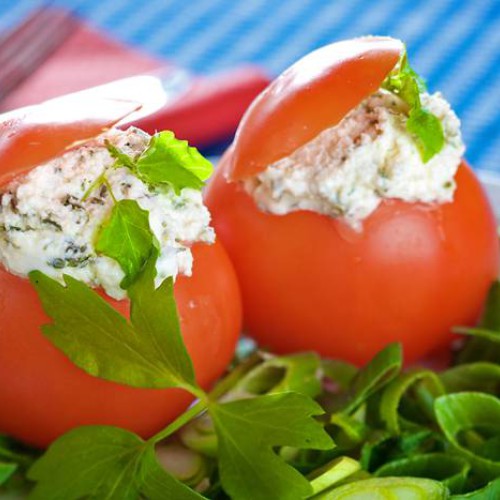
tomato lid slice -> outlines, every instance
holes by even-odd
[[[228,169],[229,180],[238,180],[255,175],[276,161],[291,154],[295,150],[315,137],[322,131],[339,123],[346,114],[372,93],[379,89],[384,79],[397,63],[404,48],[401,41],[387,37],[365,37],[331,44],[311,52],[282,73],[257,97],[244,116],[236,134],[231,164]]]
[[[68,149],[101,133],[124,120],[128,121],[154,112],[165,104],[169,97],[163,87],[159,78],[151,75],[139,75],[46,101],[40,104],[22,108],[0,115],[0,184],[7,182],[15,176],[63,153]]]

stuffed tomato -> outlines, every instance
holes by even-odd
[[[206,201],[214,217],[214,225],[235,266],[242,290],[245,330],[261,344],[278,353],[313,349],[326,356],[341,358],[358,364],[368,361],[380,348],[392,341],[402,341],[408,363],[450,344],[453,325],[471,325],[477,320],[489,287],[497,274],[499,253],[496,228],[493,212],[474,173],[462,158],[464,151],[459,120],[439,92],[430,96],[408,62],[403,44],[395,38],[369,37],[336,43],[314,51],[286,70],[256,99],[243,118],[233,144],[224,157],[206,192]]]
[[[122,102],[106,116],[94,119],[104,109],[84,110],[88,117],[81,121],[71,106],[65,108],[64,122],[53,123],[49,105],[17,114],[2,124],[0,156],[0,431],[35,446],[45,446],[73,427],[96,424],[120,426],[147,438],[161,429],[185,409],[194,397],[180,388],[159,389],[132,387],[90,375],[76,365],[42,333],[41,327],[51,322],[28,275],[34,270],[59,283],[70,277],[97,291],[102,298],[125,317],[129,317],[129,301],[124,283],[130,271],[123,257],[125,249],[133,259],[143,252],[150,231],[149,245],[159,254],[155,262],[156,282],[174,277],[173,289],[183,339],[192,361],[197,383],[206,388],[222,374],[232,357],[241,325],[241,308],[238,285],[231,262],[210,225],[210,215],[202,200],[200,187],[203,183],[182,169],[182,161],[189,161],[206,173],[210,166],[197,152],[168,132],[151,136],[135,128],[124,130],[110,127],[124,114]],[[171,168],[183,179],[154,184],[152,177],[145,179],[130,167],[132,162],[143,157],[162,172]],[[134,210],[114,219],[115,240],[111,245],[103,231],[118,206]],[[144,227],[135,236],[131,233],[140,221]],[[79,315],[91,315],[83,303]],[[118,158],[127,158],[126,164],[118,165]],[[65,303],[53,305],[64,312]],[[127,227],[126,216],[133,221]]]

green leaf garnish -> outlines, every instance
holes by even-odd
[[[121,284],[122,288],[128,288],[140,272],[149,257],[154,246],[154,236],[150,228],[148,212],[141,209],[138,203],[134,200],[119,200],[113,207],[110,218],[103,226],[98,234],[95,246],[96,251],[117,261],[125,274]]]
[[[406,125],[409,132],[413,134],[422,159],[424,163],[428,162],[431,158],[441,151],[445,142],[443,129],[441,121],[433,114],[423,108],[413,108],[410,112]]]
[[[382,84],[382,88],[396,95],[408,104],[409,108],[408,118],[406,123],[407,129],[414,137],[422,159],[424,163],[428,162],[432,157],[441,151],[445,143],[444,131],[440,120],[434,115],[422,107],[420,94],[426,90],[424,82],[412,68],[409,64],[406,49],[401,56],[400,60],[395,68],[386,78]]]
[[[136,478],[144,448],[144,442],[136,435],[127,431],[112,427],[80,427],[69,432],[55,442],[43,457],[37,461],[29,471],[29,478],[38,482],[31,494],[33,500],[59,499],[74,500],[86,497],[113,499],[129,499],[138,497],[139,490]]]
[[[197,149],[188,145],[187,141],[177,139],[172,131],[163,131],[152,136],[148,148],[136,158],[132,158],[122,152],[115,147],[109,144],[107,146],[110,153],[116,160],[115,167],[126,167],[130,169],[144,182],[153,186],[170,185],[177,195],[184,188],[202,189],[205,180],[209,178],[213,170],[212,164],[199,153]]]
[[[75,500],[82,498],[111,499],[121,500],[138,498],[142,492],[151,500],[162,500],[166,498],[173,498],[180,500],[196,500],[202,498],[168,473],[158,464],[153,445],[144,441],[133,433],[113,427],[103,426],[87,426],[72,430],[54,442],[42,458],[37,461],[29,471],[29,478],[37,483],[30,496],[34,500],[50,499]]]
[[[65,286],[37,271],[30,272],[30,280],[37,292],[47,315],[52,318],[54,323],[42,326],[42,332],[54,345],[60,349],[78,366],[93,376],[137,387],[163,388],[170,387],[182,387],[193,391],[194,383],[194,374],[192,365],[182,340],[173,293],[172,279],[168,277],[156,291],[154,283],[156,257],[154,254],[130,289],[131,303],[131,322],[127,321],[97,293],[79,281],[69,276],[64,276]]]
[[[281,393],[222,404],[211,405],[210,412],[214,421],[219,443],[219,465],[222,484],[229,495],[240,500],[270,499],[295,500],[312,494],[311,484],[302,475],[277,456],[273,449],[278,446],[290,446],[309,449],[328,449],[332,447],[332,442],[319,423],[311,417],[324,413],[320,407],[308,397],[294,393]]]
[[[156,259],[150,258],[140,276],[129,289],[129,296],[131,300],[130,315],[132,324],[141,337],[153,346],[160,362],[177,380],[178,385],[183,385],[186,381],[191,387],[196,385],[194,370],[192,362],[183,341],[177,308],[174,296],[173,279],[168,277],[157,289],[155,285],[156,272],[155,267]]]
[[[111,156],[115,159],[114,168],[125,167],[145,183],[153,187],[169,185],[178,195],[183,188],[201,189],[213,170],[211,163],[202,156],[196,148],[189,146],[187,142],[176,139],[173,132],[165,131],[153,135],[146,150],[136,157],[131,157],[107,140],[105,144]],[[148,212],[140,208],[135,200],[116,200],[104,171],[89,187],[83,198],[84,201],[93,190],[103,184],[107,185],[114,204],[110,217],[102,225],[96,237],[95,250],[117,261],[126,275],[121,284],[122,288],[128,288],[142,268],[150,254],[156,240],[149,225]]]
[[[109,140],[105,140],[105,145],[108,151],[112,157],[116,160],[114,166],[115,168],[122,167],[126,167],[135,172],[135,160],[112,144]]]

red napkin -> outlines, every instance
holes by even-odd
[[[113,40],[83,23],[78,22],[74,32],[56,51],[2,102],[0,108],[4,111],[39,102],[63,94],[79,90],[143,72],[148,72],[161,66],[165,68],[165,63]]]

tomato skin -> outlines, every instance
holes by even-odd
[[[56,438],[73,427],[84,425],[113,425],[131,430],[146,438],[153,435],[182,412],[192,400],[192,396],[180,389],[138,389],[92,377],[77,367],[42,335],[39,326],[51,322],[43,311],[36,293],[28,280],[14,276],[4,270],[0,270],[0,412],[0,432],[13,436],[29,444],[41,447],[47,446]],[[174,290],[181,320],[182,333],[193,362],[198,382],[203,387],[208,387],[223,373],[233,354],[241,326],[241,306],[238,284],[230,261],[222,245],[217,242],[213,245],[197,244],[192,247],[194,259],[193,275],[189,277],[178,276]],[[128,302],[107,300],[123,314],[128,315]]]
[[[499,251],[495,220],[483,189],[471,169],[463,162],[456,176],[457,186],[453,203],[425,205],[408,203],[398,200],[385,200],[363,223],[363,231],[357,234],[340,220],[308,211],[299,211],[280,216],[261,212],[239,183],[226,181],[231,168],[233,151],[229,149],[206,193],[206,202],[213,215],[214,225],[235,266],[241,286],[246,331],[262,345],[279,354],[312,349],[325,356],[342,359],[358,364],[366,363],[377,351],[390,342],[399,341],[403,343],[406,361],[411,363],[448,344],[452,338],[451,326],[474,324],[480,313],[488,289],[498,272]]]
[[[234,152],[226,171],[228,178],[238,180],[255,175],[272,163],[291,154],[295,150],[315,137],[324,130],[337,124],[348,112],[380,87],[384,79],[397,63],[404,48],[400,40],[387,37],[363,37],[330,44],[313,51],[288,68],[257,97],[244,115],[236,135]]]
[[[134,101],[117,100],[96,96],[86,96],[86,91],[50,100],[38,105],[18,109],[0,116],[0,184],[5,184],[17,175],[61,154],[80,141],[84,141],[101,133],[123,118],[140,108],[140,104]]]

